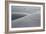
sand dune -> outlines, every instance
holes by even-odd
[[[13,20],[12,23],[13,27],[35,27],[40,26],[40,15],[37,11],[36,13],[30,14],[27,15],[17,19]],[[18,16],[17,13],[16,15]],[[22,15],[22,14],[21,13],[21,15]]]

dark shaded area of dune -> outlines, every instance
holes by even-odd
[[[26,16],[25,14],[13,14],[12,16],[12,20],[20,18]]]

